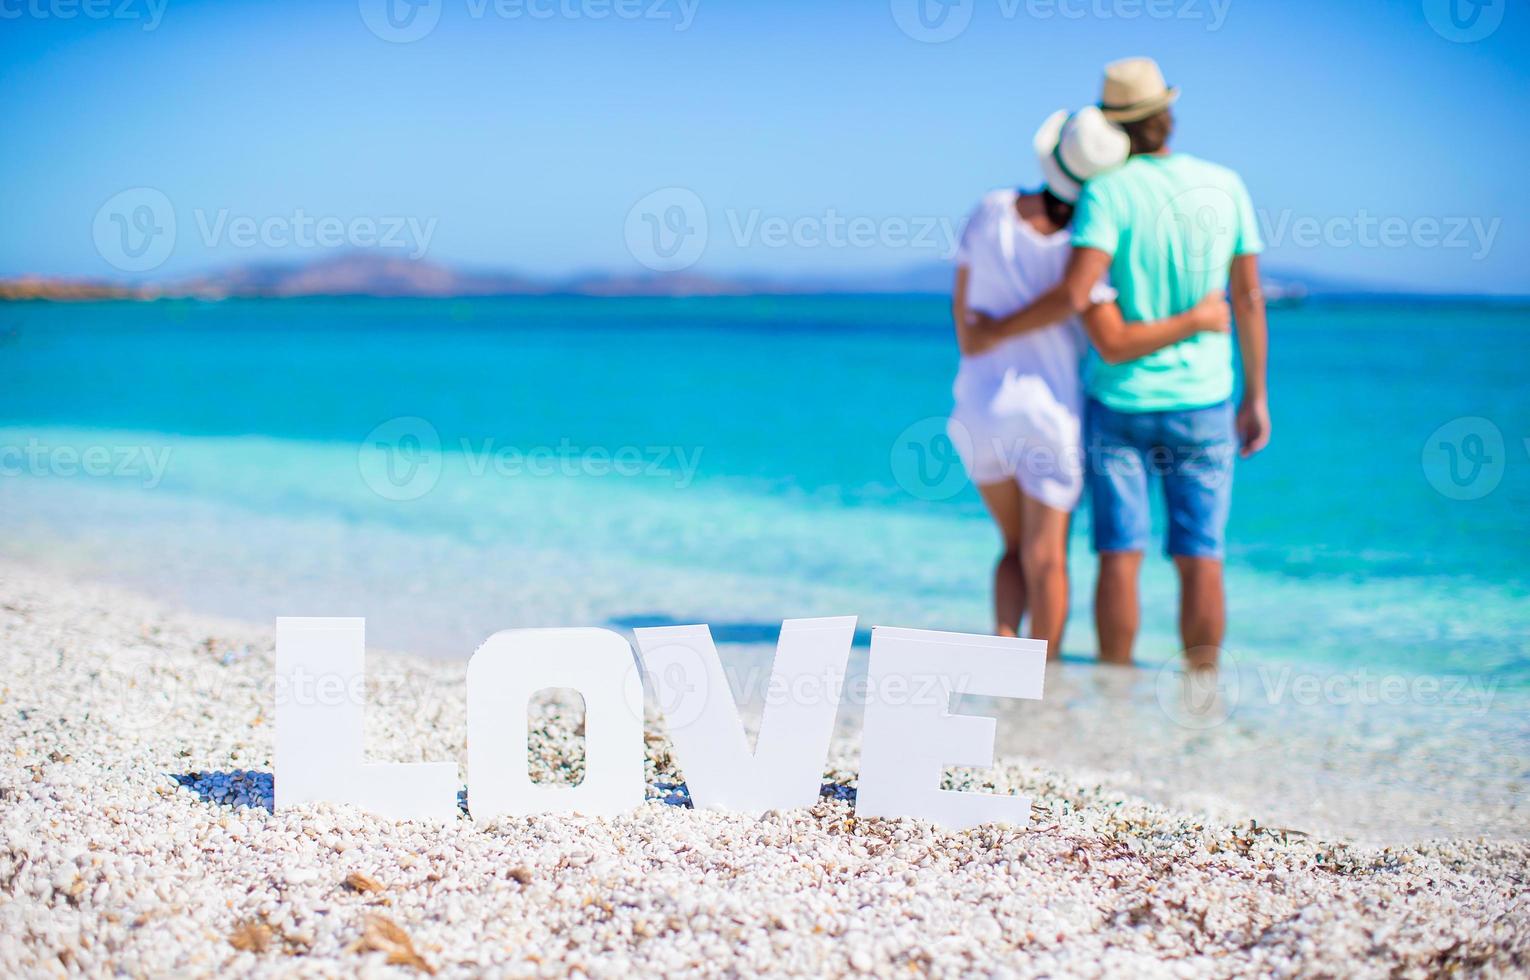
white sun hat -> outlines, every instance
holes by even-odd
[[[1048,189],[1059,199],[1071,203],[1076,202],[1086,181],[1125,162],[1130,152],[1130,139],[1122,129],[1107,120],[1098,107],[1089,106],[1070,114],[1065,110],[1059,110],[1047,118],[1035,135],[1034,144]]]

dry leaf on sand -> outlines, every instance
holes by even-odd
[[[376,951],[386,953],[388,964],[410,966],[432,975],[437,971],[416,952],[409,935],[392,920],[379,914],[370,914],[365,917],[362,937],[350,949],[355,952],[369,952]]]
[[[273,933],[269,926],[255,920],[246,920],[237,926],[230,934],[228,938],[231,945],[237,950],[259,953],[265,952],[271,944]]]
[[[352,891],[359,893],[382,892],[385,888],[380,882],[360,872],[351,872],[344,880],[343,885]]]

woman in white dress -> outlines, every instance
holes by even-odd
[[[953,311],[961,362],[954,388],[955,404],[948,427],[950,437],[1003,537],[1003,551],[994,573],[994,613],[998,635],[1017,636],[1028,607],[1031,636],[1047,640],[1050,658],[1058,655],[1068,607],[1067,542],[1071,514],[1083,487],[1081,362],[1087,341],[1079,320],[1057,301],[1071,250],[1068,228],[1083,182],[1126,161],[1130,140],[1093,106],[1072,114],[1060,110],[1046,120],[1034,140],[1046,185],[1029,194],[1007,189],[989,192],[968,219],[957,253]],[[1223,297],[1211,296],[1189,312],[1150,324],[1113,324],[1161,347],[1202,330],[1227,330],[1229,313]],[[1099,304],[1115,298],[1103,282],[1092,297]]]

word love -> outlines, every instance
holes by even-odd
[[[771,687],[786,697],[768,699],[753,752],[707,625],[637,629],[637,656],[619,633],[595,628],[509,630],[494,634],[473,654],[467,669],[468,758],[472,818],[556,812],[615,816],[645,801],[644,680],[664,715],[694,806],[756,813],[812,805],[817,801],[856,624],[855,616],[784,621],[772,669]],[[1042,641],[881,627],[872,631],[856,814],[923,818],[957,829],[992,821],[1025,826],[1031,802],[1023,797],[941,790],[945,766],[992,767],[996,724],[994,718],[951,713],[954,695],[1041,699],[1047,648]],[[451,818],[457,814],[458,769],[455,763],[369,764],[363,754],[364,619],[285,618],[277,620],[276,807],[319,801],[350,803],[393,818]],[[552,688],[574,688],[585,704],[585,764],[582,782],[572,786],[534,783],[527,767],[528,709],[533,696]]]

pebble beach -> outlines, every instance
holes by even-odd
[[[382,976],[879,975],[1140,976],[1525,974],[1530,968],[1530,908],[1524,896],[1530,846],[1522,835],[1360,844],[1210,811],[1151,803],[1089,777],[1006,757],[993,770],[948,772],[950,786],[1032,796],[1030,828],[986,827],[954,834],[915,820],[861,820],[854,817],[855,738],[838,738],[817,806],[758,818],[692,810],[660,720],[647,724],[649,803],[621,818],[545,817],[439,823],[386,821],[342,805],[271,810],[273,628],[188,614],[124,590],[0,563],[0,974],[7,976]],[[458,761],[466,781],[465,662],[369,653],[368,753],[379,761]],[[578,718],[569,704],[550,699],[538,714],[528,762],[539,779],[578,778]]]

